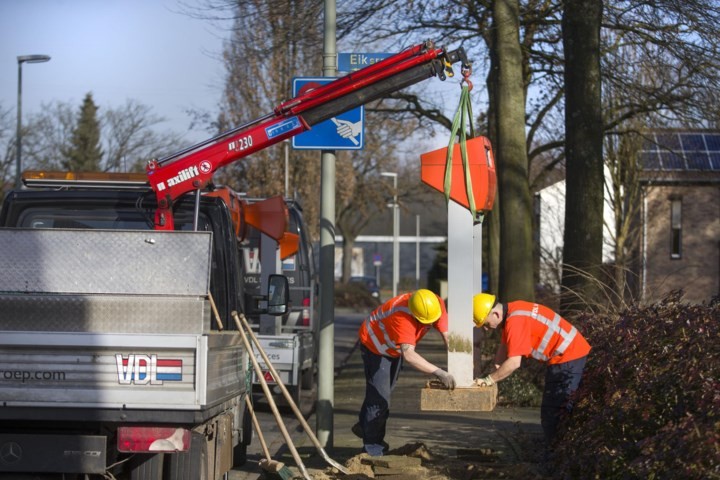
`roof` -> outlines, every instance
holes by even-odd
[[[645,170],[662,171],[720,171],[720,131],[704,130],[686,130],[682,131],[662,130],[646,134],[646,140],[640,153],[640,163]]]

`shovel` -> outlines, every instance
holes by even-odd
[[[291,453],[304,479],[308,480],[312,480],[307,471],[294,445],[285,425],[275,402],[273,398],[258,362],[253,353],[252,347],[238,318],[237,312],[233,311],[232,314],[244,345],[252,362],[255,372],[275,418],[276,422]]]
[[[240,321],[247,331],[269,370],[280,388],[285,398],[313,444],[326,462],[347,476],[351,473],[343,466],[329,457],[312,430],[304,418],[281,379],[280,376],[271,363],[265,352],[253,332],[244,315],[233,311],[232,315],[240,329]]]

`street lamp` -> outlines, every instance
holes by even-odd
[[[18,65],[18,84],[17,107],[17,122],[16,145],[16,177],[15,186],[18,190],[21,186],[21,176],[22,168],[21,149],[22,142],[21,119],[22,115],[21,110],[22,84],[22,63],[41,63],[49,61],[51,57],[47,55],[25,55],[17,57]]]
[[[397,296],[398,285],[399,281],[399,207],[397,199],[397,180],[398,174],[395,172],[381,172],[381,176],[393,178],[393,187],[394,189],[392,206],[393,210],[393,262],[392,283],[393,297]]]

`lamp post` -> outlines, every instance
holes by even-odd
[[[399,207],[397,199],[397,172],[381,172],[381,176],[389,177],[393,177],[393,189],[394,189],[392,206],[393,210],[393,260],[392,285],[393,297],[397,296],[399,277]]]
[[[18,190],[21,186],[22,160],[21,154],[22,144],[22,137],[21,120],[22,116],[21,109],[22,85],[22,63],[41,63],[49,61],[51,57],[47,55],[25,55],[17,57],[18,65],[18,84],[17,107],[17,121],[16,144],[16,175],[15,186]]]

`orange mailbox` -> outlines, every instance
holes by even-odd
[[[492,209],[496,191],[496,181],[495,162],[490,141],[485,137],[479,136],[466,141],[472,193],[477,211],[488,211]],[[447,148],[442,148],[421,155],[421,178],[422,182],[439,191],[444,192],[445,175],[446,169],[451,167],[447,163]],[[465,176],[459,143],[453,146],[450,198],[466,208],[470,208],[466,185]]]

